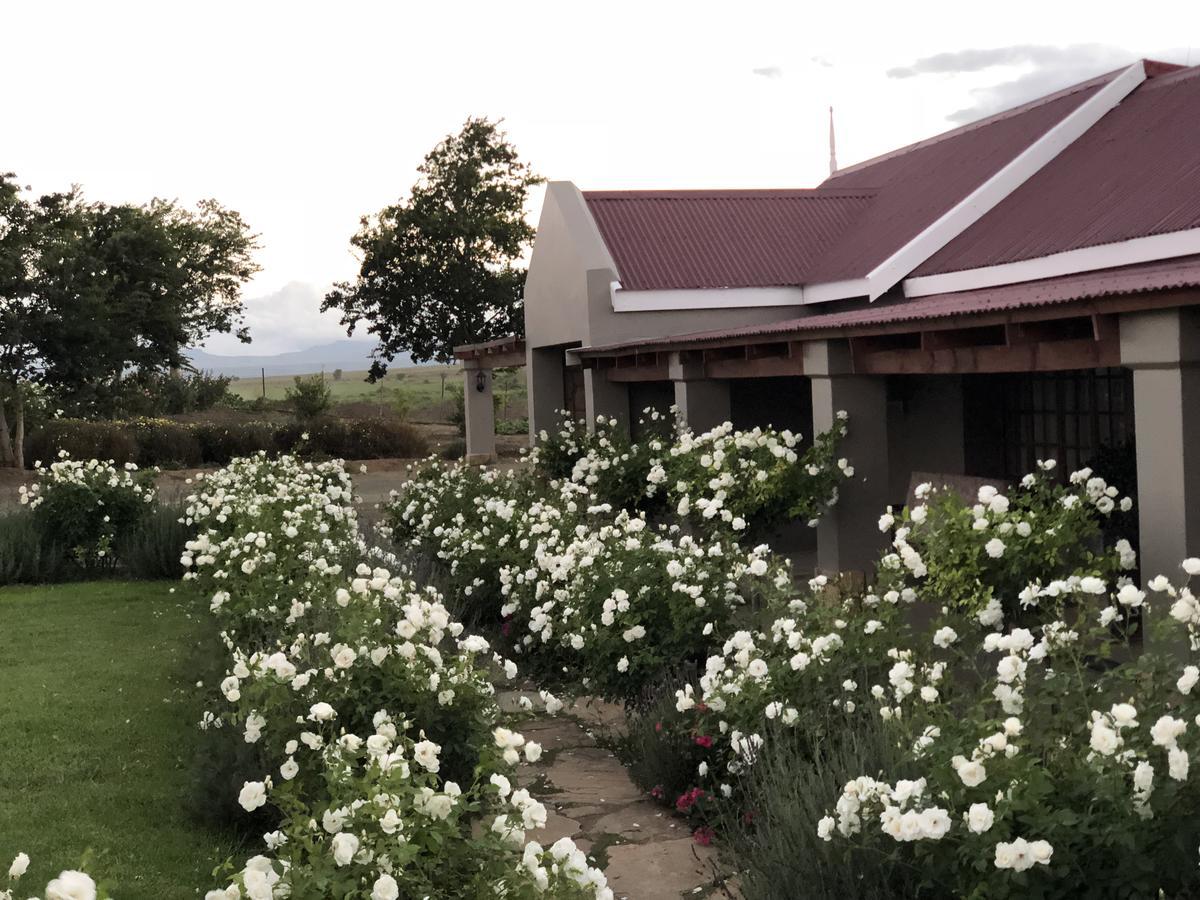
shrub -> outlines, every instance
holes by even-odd
[[[590,431],[585,422],[575,420],[564,414],[556,432],[542,431],[528,459],[537,476],[546,482],[567,481],[586,487],[596,503],[606,503],[617,509],[636,509],[643,505],[648,492],[653,493],[654,488],[647,480],[655,457],[664,450],[668,443],[654,438],[639,444],[631,443],[623,425],[615,419],[599,417]],[[657,422],[660,418],[657,413],[652,413]]]
[[[0,585],[48,583],[58,582],[66,579],[71,571],[70,561],[63,545],[44,533],[27,510],[0,514]]]
[[[112,567],[113,552],[118,536],[137,527],[150,510],[155,496],[152,471],[139,471],[132,462],[119,469],[111,462],[72,460],[62,452],[59,460],[46,468],[36,467],[38,479],[32,487],[21,486],[20,503],[28,505],[41,532],[61,542],[78,562],[86,567],[93,566]]]
[[[92,411],[120,417],[171,415],[206,410],[232,396],[228,390],[232,378],[203,371],[190,373],[174,372],[148,372],[134,373],[115,383],[105,392],[97,392],[96,405]]]
[[[697,527],[732,527],[734,531],[744,531],[752,520],[760,531],[769,530],[786,520],[799,519],[815,527],[820,516],[837,500],[839,483],[854,473],[847,460],[837,458],[837,445],[846,436],[846,416],[840,413],[832,428],[817,437],[802,457],[798,451],[800,437],[792,432],[758,428],[737,432],[729,422],[697,436],[684,428],[646,475],[650,485],[661,486],[678,515],[685,516]]]
[[[649,685],[638,703],[627,710],[624,732],[617,741],[617,750],[635,783],[663,806],[672,806],[689,794],[698,783],[698,768],[710,755],[705,738],[692,729],[692,718],[676,709],[676,699],[673,692],[677,685],[696,682],[698,674],[694,666],[680,668],[664,674],[661,680]]]
[[[528,433],[529,427],[527,418],[518,418],[520,419],[502,420],[497,421],[495,425],[495,433],[498,435],[524,435]]]
[[[740,895],[745,900],[772,900],[782,897],[802,897],[814,900],[883,900],[917,896],[915,873],[901,862],[849,844],[832,845],[820,839],[813,824],[824,815],[823,798],[836,794],[847,782],[863,772],[898,771],[900,756],[889,729],[875,716],[858,720],[853,727],[832,730],[829,739],[813,747],[797,745],[792,734],[778,729],[768,732],[755,764],[734,784],[739,803],[720,806],[713,822],[721,839],[718,844],[722,858],[738,876]]]
[[[50,421],[31,434],[28,440],[26,458],[31,466],[39,461],[48,466],[64,452],[73,459],[87,459],[98,458],[111,460],[117,465],[133,462],[137,457],[137,445],[132,434],[118,423],[85,421],[76,419],[60,419]]]
[[[183,510],[179,505],[162,505],[156,507],[139,521],[135,527],[116,536],[116,552],[118,560],[131,577],[141,579],[172,579],[181,577],[184,570],[180,560],[191,531],[189,527],[181,521]]]
[[[1193,896],[1200,882],[1195,863],[1200,789],[1188,776],[1190,722],[1198,721],[1200,670],[1171,652],[1170,632],[1184,626],[1190,647],[1200,646],[1200,600],[1161,576],[1150,581],[1151,590],[1166,595],[1170,617],[1152,617],[1148,595],[1127,577],[1137,562],[1127,543],[1104,551],[1094,538],[1117,504],[1118,491],[1085,469],[1058,486],[1042,473],[1026,478],[1008,495],[986,486],[973,504],[923,487],[914,508],[883,517],[881,528],[896,530],[873,593],[845,597],[820,578],[808,602],[792,601],[767,630],[736,632],[707,664],[698,697],[687,687],[678,692],[677,709],[696,711],[700,728],[722,737],[724,767],[711,766],[714,781],[736,787],[771,757],[766,736],[782,731],[800,757],[816,760],[870,719],[879,723],[899,752],[890,766],[872,760],[829,795],[824,818],[804,811],[817,838],[830,844],[830,866],[849,872],[862,853],[912,877],[906,896],[1077,897],[1082,883],[1091,897]],[[1154,624],[1150,649],[1134,656],[1130,647],[1142,629],[1138,615]],[[903,609],[924,600],[933,620],[920,628]],[[1187,560],[1184,571],[1200,574],[1200,560]]]
[[[200,423],[190,427],[200,447],[202,462],[226,466],[236,457],[249,456],[261,450],[271,450],[275,448],[276,428],[268,423],[252,422],[235,424]]]
[[[662,436],[633,445],[614,421],[603,418],[589,434],[581,423],[566,422],[556,435],[545,434],[523,468],[510,476],[463,465],[448,467],[435,462],[413,474],[390,507],[386,528],[400,546],[439,561],[453,590],[477,605],[482,618],[494,617],[497,609],[512,640],[531,670],[554,685],[564,682],[613,698],[634,699],[666,669],[691,662],[700,664],[743,609],[790,596],[791,574],[787,564],[762,545],[748,550],[737,542],[747,522],[714,515],[707,520],[727,527],[689,530],[656,521],[639,506],[651,505],[662,481],[652,475],[658,460],[694,437],[685,431],[677,444]],[[717,431],[735,447],[763,447],[769,463],[746,460],[719,478],[750,478],[764,497],[784,495],[775,482],[796,483],[791,495],[823,496],[831,467],[840,479],[852,471],[847,464],[819,466],[809,457],[770,451],[786,444],[770,432],[738,433],[727,427]],[[720,510],[726,493],[715,489],[707,508]],[[824,443],[822,453],[831,456],[840,430]],[[755,516],[765,505],[746,504],[746,513]]]
[[[880,519],[880,530],[896,529],[895,551],[884,556],[880,565],[880,584],[890,588],[920,587],[922,596],[933,602],[949,603],[977,614],[996,602],[1002,604],[1006,618],[1015,617],[1031,606],[1030,587],[1100,566],[1103,524],[1116,510],[1130,510],[1134,502],[1087,469],[1073,473],[1065,487],[1050,478],[1056,464],[1049,460],[1038,474],[1029,474],[1008,495],[993,487],[981,488],[976,504],[968,505],[952,492],[935,491],[929,483],[918,487],[919,504],[895,517],[890,510]],[[1121,540],[1105,565],[1122,556],[1124,571],[1137,565],[1130,542]]]
[[[235,744],[253,745],[264,761],[261,779],[247,778],[239,792],[239,805],[249,813],[272,806],[278,827],[266,835],[267,852],[230,871],[231,895],[294,896],[495,896],[532,900],[543,895],[575,900],[612,900],[603,878],[567,838],[547,850],[524,840],[525,831],[545,824],[547,810],[524,790],[514,788],[507,773],[523,758],[536,762],[542,748],[499,726],[490,666],[514,678],[517,668],[451,619],[439,597],[403,576],[364,563],[350,481],[341,465],[256,455],[200,481],[184,516],[199,531],[183,553],[187,576],[208,599],[231,655],[205,726]],[[241,748],[223,756],[239,766],[250,762]]]
[[[294,388],[288,388],[285,393],[286,400],[291,406],[296,416],[303,421],[314,419],[328,412],[332,405],[332,389],[326,384],[322,374],[307,376],[294,376]]]
[[[465,438],[465,405],[464,390],[462,384],[453,384],[446,386],[445,391],[449,393],[451,406],[448,416],[449,423],[455,426],[458,436]]]
[[[199,465],[203,459],[203,448],[193,429],[187,426],[163,419],[137,419],[124,424],[135,441],[136,461],[139,466],[192,467]]]
[[[367,459],[385,457],[419,457],[427,453],[427,444],[419,432],[412,426],[404,423],[377,419],[337,420],[327,419],[314,424],[310,431],[310,446],[316,451],[335,458],[350,459]]]

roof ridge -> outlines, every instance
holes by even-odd
[[[609,190],[581,191],[586,201],[596,201],[646,199],[700,200],[730,198],[743,199],[749,198],[814,199],[849,197],[873,197],[877,192],[877,188],[816,187],[806,188],[690,189]]]
[[[841,176],[870,166],[990,125],[1016,116],[1084,90],[1104,84],[1112,80],[1128,69],[1128,65],[1067,87],[1025,103],[904,146],[838,169],[822,184],[826,185]]]
[[[1200,76],[1200,65],[1194,66],[1178,66],[1165,70],[1159,69],[1159,73],[1153,76],[1148,75],[1147,82],[1143,85],[1147,88],[1163,87]],[[1172,66],[1175,65],[1152,60],[1146,60],[1156,66]]]

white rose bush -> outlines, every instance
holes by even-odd
[[[258,454],[202,480],[187,502],[186,518],[199,532],[184,551],[185,578],[201,591],[221,625],[230,664],[201,726],[256,749],[262,773],[244,782],[236,800],[248,814],[271,813],[276,825],[262,837],[262,852],[230,870],[228,886],[208,892],[206,900],[349,897],[393,900],[402,897],[612,898],[603,876],[568,839],[546,848],[532,839],[547,820],[545,807],[516,783],[519,763],[537,760],[542,748],[501,725],[490,677],[495,670],[512,678],[516,667],[451,618],[437,593],[378,565],[371,565],[357,529],[351,482],[340,463],[315,464]]]
[[[432,461],[417,470],[391,503],[385,531],[404,553],[435,560],[455,592],[483,619],[500,617],[513,651],[538,678],[613,698],[635,699],[668,669],[690,660],[700,662],[731,628],[738,612],[792,595],[792,574],[785,560],[747,539],[751,523],[762,529],[792,514],[813,520],[836,499],[838,481],[852,476],[854,468],[834,457],[846,424],[842,421],[801,454],[797,435],[766,429],[739,432],[726,424],[699,436],[679,426],[672,438],[654,436],[632,445],[611,420],[601,420],[590,436],[578,424],[546,437],[521,470],[504,473]]]
[[[120,537],[133,530],[151,510],[156,498],[154,479],[157,469],[140,470],[133,462],[120,466],[111,461],[71,459],[66,451],[60,451],[59,458],[47,467],[39,461],[34,463],[35,483],[19,487],[19,503],[28,508],[45,539],[63,547],[81,567],[109,567],[114,561],[113,551]]]
[[[1180,579],[1156,576],[1144,591],[1131,579],[1137,559],[1125,540],[1105,549],[1098,542],[1101,526],[1120,501],[1112,488],[1085,469],[1058,486],[1046,479],[1049,464],[1006,494],[986,486],[973,504],[923,486],[919,505],[880,520],[893,539],[870,592],[845,597],[824,578],[813,579],[810,597],[790,602],[765,629],[736,631],[709,661],[697,691],[687,685],[677,693],[683,724],[706,751],[697,778],[701,791],[738,802],[738,776],[751,772],[774,740],[810,748],[840,733],[852,734],[867,715],[882,723],[902,758],[893,771],[864,771],[851,778],[811,828],[830,865],[844,865],[868,851],[908,875],[915,895],[967,897],[1190,897],[1200,890],[1200,792],[1189,763],[1200,745],[1200,668],[1188,657],[1200,650],[1200,603]],[[1200,572],[1200,560],[1187,560],[1184,573]]]

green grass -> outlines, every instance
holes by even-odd
[[[200,710],[194,665],[197,652],[220,652],[209,616],[183,591],[171,594],[172,582],[104,582],[0,589],[0,878],[17,851],[29,852],[33,862],[17,894],[35,893],[63,868],[77,868],[88,853],[87,870],[121,900],[167,900],[199,897],[212,886],[211,869],[238,850],[234,838],[199,825],[188,810],[193,738]]]
[[[380,391],[393,392],[400,389],[415,406],[441,401],[442,374],[446,374],[445,383],[447,387],[462,384],[462,369],[457,366],[421,366],[390,370],[384,379],[374,384],[365,382],[367,371],[345,371],[340,380],[334,380],[331,372],[326,372],[325,376],[335,402],[379,399]],[[230,385],[230,390],[247,400],[252,400],[263,395],[262,378],[242,377]],[[294,375],[276,375],[265,378],[267,400],[283,400],[287,389],[294,386]]]
[[[325,379],[330,389],[335,411],[344,404],[372,404],[370,415],[383,415],[402,408],[404,416],[415,415],[421,421],[446,421],[453,405],[451,388],[461,391],[464,385],[463,371],[460,366],[427,365],[390,370],[384,379],[374,384],[365,382],[367,371],[345,371],[340,380],[334,380],[330,372],[325,372]],[[494,390],[502,403],[498,411],[501,419],[519,418],[525,415],[526,391],[523,370],[497,370]],[[294,386],[295,375],[276,375],[265,378],[265,395],[268,401],[279,402],[286,400],[286,391]],[[261,378],[245,377],[230,384],[230,391],[250,402],[263,395],[264,384]]]

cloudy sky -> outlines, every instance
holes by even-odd
[[[1199,64],[1200,12],[1195,0],[1141,3],[1010,1],[1003,4],[832,2],[495,2],[190,2],[61,1],[0,6],[5,45],[0,63],[6,110],[0,133],[0,165],[40,191],[81,183],[92,197],[112,202],[171,197],[190,203],[209,195],[239,210],[261,235],[263,271],[247,291],[254,346],[216,337],[207,349],[265,353],[297,349],[343,336],[335,318],[318,314],[319,299],[331,281],[352,277],[357,267],[347,242],[361,216],[404,195],[425,152],[470,115],[499,116],[523,155],[545,176],[593,188],[813,186],[828,173],[827,106],[835,106],[839,161],[846,165],[1146,56]]]

